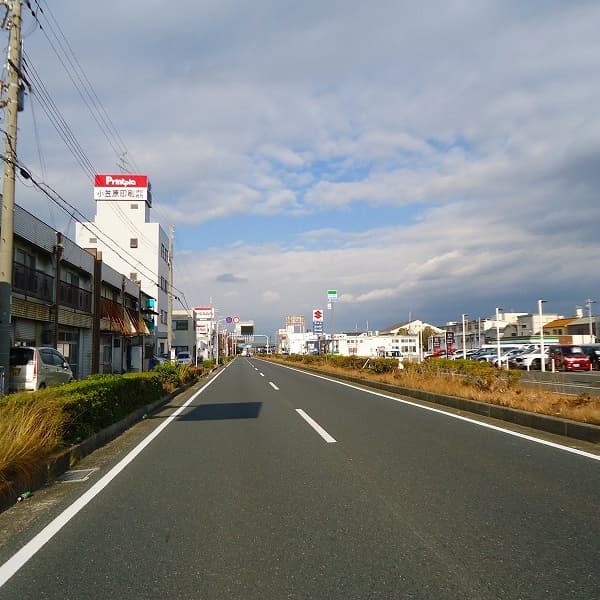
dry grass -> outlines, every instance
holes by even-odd
[[[386,374],[375,374],[366,370],[342,368],[321,364],[309,366],[328,373],[349,375],[378,381],[412,389],[416,389],[488,403],[593,424],[600,425],[600,397],[584,394],[577,396],[569,396],[517,384],[508,385],[502,389],[492,391],[481,389],[470,384],[462,376],[447,374],[440,374],[434,377],[416,372],[410,369]]]
[[[62,424],[60,407],[56,404],[45,402],[30,402],[21,403],[11,402],[0,405],[0,487],[13,480],[21,478],[27,479],[42,459],[47,457],[60,447]]]

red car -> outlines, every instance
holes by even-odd
[[[550,366],[554,360],[555,369],[561,371],[590,371],[592,367],[590,359],[581,346],[573,345],[559,345],[557,346],[551,346],[549,352],[549,358]]]

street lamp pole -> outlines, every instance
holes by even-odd
[[[538,301],[538,308],[540,324],[540,367],[542,372],[545,372],[545,353],[544,340],[543,323],[543,319],[542,306],[547,301],[540,299]]]
[[[465,322],[465,318],[469,315],[465,314],[462,314],[462,349],[463,359],[466,359],[466,341]]]
[[[590,344],[595,342],[595,337],[593,333],[592,310],[592,304],[596,302],[596,301],[588,298],[586,301],[586,305],[588,309],[589,331]]]
[[[496,332],[497,352],[498,366],[501,367],[501,350],[500,337],[499,314],[503,309],[496,306]]]

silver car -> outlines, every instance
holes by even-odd
[[[55,349],[46,347],[15,346],[10,349],[10,356],[9,391],[36,391],[47,387],[59,385],[73,381],[73,374],[70,365],[63,355]]]
[[[192,363],[192,357],[191,353],[186,351],[182,351],[177,354],[176,360],[177,364],[187,365],[191,365]]]

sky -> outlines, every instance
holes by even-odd
[[[119,166],[150,176],[153,192],[152,219],[174,227],[174,285],[186,307],[214,305],[220,315],[255,321],[255,332],[271,334],[291,315],[305,315],[309,328],[313,309],[325,309],[325,331],[380,329],[413,318],[436,324],[494,315],[496,306],[508,311],[536,312],[541,297],[546,312],[571,315],[590,298],[599,301],[600,79],[600,3],[591,1],[453,0],[448,1],[262,0],[184,0],[171,4],[153,0],[37,1],[22,13],[27,72],[37,74],[19,119],[18,159],[91,221],[95,213],[91,169],[101,173],[119,172]],[[74,240],[74,219],[23,179],[17,181],[16,202]],[[43,110],[50,103],[59,110],[81,150],[79,162],[60,137]],[[327,289],[338,289],[334,312],[327,309]],[[86,81],[94,91],[93,102],[81,91]]]

